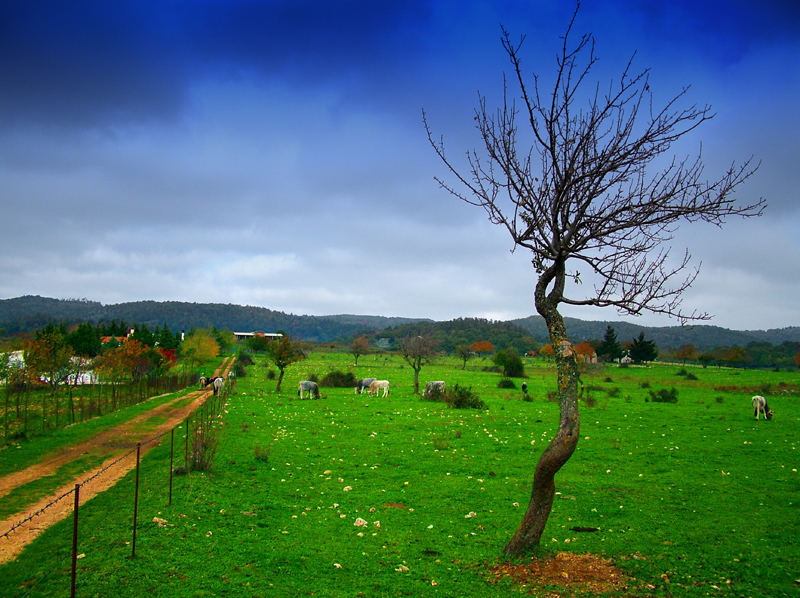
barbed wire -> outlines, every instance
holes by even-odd
[[[76,484],[80,488],[97,478],[129,456],[136,452],[140,447],[160,440],[182,424],[178,424],[171,429],[141,441],[134,447],[87,478]],[[76,488],[72,488],[55,499],[18,522],[6,531],[0,534],[0,539],[6,538],[16,530],[40,515],[74,492]],[[206,402],[211,394],[209,390],[209,396],[205,396]],[[199,404],[198,409],[203,406]],[[223,369],[226,363],[223,362]],[[227,398],[227,391],[224,396]]]

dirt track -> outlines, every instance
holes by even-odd
[[[63,466],[87,454],[107,457],[101,465],[83,473],[47,496],[0,522],[0,534],[4,534],[14,526],[40,510],[44,510],[0,539],[0,565],[13,559],[31,542],[53,524],[67,517],[73,512],[74,498],[70,491],[74,490],[76,484],[81,484],[79,503],[83,504],[98,494],[111,487],[135,466],[135,451],[130,450],[138,443],[142,443],[140,455],[144,455],[158,443],[146,441],[160,436],[176,426],[202,405],[211,394],[212,390],[199,390],[160,405],[133,418],[125,423],[102,432],[90,439],[60,450],[56,454],[45,455],[41,461],[27,468],[0,478],[0,499],[17,488],[45,476],[54,474]],[[145,432],[135,430],[140,424],[155,417],[164,420],[158,426]],[[226,376],[234,359],[228,357],[213,375]],[[192,397],[191,402],[181,407],[175,405],[187,397]]]

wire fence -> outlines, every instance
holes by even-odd
[[[138,524],[139,485],[140,467],[143,447],[155,447],[169,434],[170,437],[169,478],[169,504],[172,505],[173,477],[176,471],[175,462],[175,430],[183,426],[185,431],[184,460],[183,472],[210,467],[213,451],[207,444],[216,442],[213,423],[223,410],[235,379],[231,377],[218,393],[210,392],[204,401],[180,423],[168,430],[141,441],[113,460],[104,464],[90,475],[76,484],[73,488],[59,495],[0,533],[0,542],[11,541],[12,536],[28,526],[48,511],[60,506],[67,497],[73,497],[73,528],[71,550],[70,596],[76,596],[76,585],[79,538],[79,517],[81,489],[93,482],[113,473],[118,476],[114,483],[135,468],[133,523],[131,529],[131,558],[136,558],[136,532]],[[38,578],[27,581],[24,596],[28,596],[45,581],[62,572],[51,567]],[[127,467],[121,464],[126,460],[136,454],[135,466]]]

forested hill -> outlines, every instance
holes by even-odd
[[[25,295],[19,298],[0,300],[0,327],[6,335],[32,331],[51,323],[65,323],[69,325],[84,322],[98,323],[102,322],[123,321],[129,324],[144,324],[151,328],[164,325],[175,331],[214,327],[234,331],[283,331],[294,337],[314,342],[350,339],[360,334],[370,333],[403,323],[419,321],[409,318],[349,315],[317,316],[294,315],[261,307],[208,303],[140,301],[105,305],[97,302],[84,300],[64,300]]]
[[[0,300],[0,329],[7,335],[36,330],[50,323],[64,323],[124,321],[129,324],[147,324],[151,329],[165,324],[174,331],[214,327],[236,331],[284,331],[294,337],[309,341],[323,342],[351,339],[360,334],[398,338],[411,333],[434,336],[443,349],[451,349],[460,344],[470,344],[478,340],[488,340],[499,348],[515,346],[521,350],[529,345],[531,337],[537,346],[549,341],[543,318],[536,316],[505,322],[494,322],[473,318],[461,318],[447,322],[437,322],[427,319],[348,315],[314,316],[294,315],[261,307],[208,303],[142,301],[106,305],[90,300],[65,300],[31,296]],[[603,338],[607,326],[613,326],[619,341],[631,340],[642,332],[661,349],[676,348],[691,343],[699,350],[709,350],[719,347],[746,346],[754,342],[766,342],[777,345],[786,342],[800,342],[800,327],[755,331],[737,331],[706,325],[663,327],[646,327],[627,322],[587,321],[565,317],[568,335],[573,342]]]
[[[719,347],[745,346],[754,342],[766,342],[777,345],[787,342],[800,342],[800,327],[795,326],[779,329],[738,331],[710,325],[694,325],[663,327],[647,327],[628,322],[612,321],[588,321],[572,318],[565,318],[565,324],[569,338],[576,342],[591,339],[602,339],[608,326],[613,328],[620,342],[631,340],[643,332],[648,340],[653,340],[660,349],[677,348],[691,343],[699,350],[709,350]],[[511,321],[538,339],[547,337],[547,329],[541,316],[531,316],[527,318]]]

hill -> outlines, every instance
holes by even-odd
[[[214,327],[238,331],[283,331],[294,337],[313,342],[329,342],[337,340],[349,340],[361,334],[395,339],[412,333],[434,336],[444,350],[450,350],[459,344],[470,344],[477,340],[489,340],[499,348],[514,346],[521,351],[530,344],[531,337],[538,345],[548,342],[548,335],[542,317],[535,316],[504,322],[493,322],[476,318],[461,318],[446,322],[435,322],[429,319],[340,314],[325,316],[292,315],[262,307],[212,303],[139,301],[105,305],[84,299],[56,299],[37,296],[25,296],[0,300],[0,328],[7,334],[30,332],[50,323],[109,322],[113,320],[136,324],[145,324],[152,328],[165,324],[174,331]],[[800,326],[780,329],[737,331],[715,326],[699,325],[664,327],[649,327],[621,321],[588,321],[572,318],[565,318],[568,335],[575,342],[592,339],[602,339],[608,325],[613,327],[620,341],[630,340],[642,332],[661,349],[675,348],[691,343],[700,350],[765,342],[778,345],[787,342],[800,342]]]
[[[349,339],[361,334],[370,333],[400,324],[414,322],[419,319],[357,315],[311,316],[289,314],[261,307],[210,303],[140,301],[106,305],[88,300],[65,300],[31,296],[0,300],[0,327],[8,334],[30,332],[50,323],[64,323],[71,325],[86,321],[94,323],[120,321],[132,324],[144,324],[151,328],[165,324],[174,331],[214,327],[236,331],[283,331],[295,337],[314,342],[325,342],[341,339]]]
[[[636,337],[642,332],[661,349],[676,348],[690,343],[700,350],[709,350],[719,347],[739,346],[744,347],[753,342],[767,342],[773,344],[780,344],[786,342],[800,342],[800,327],[753,331],[737,331],[711,325],[694,325],[663,327],[648,327],[622,321],[588,321],[572,318],[564,318],[568,335],[574,342],[592,339],[602,339],[609,325],[615,330],[618,340],[623,341],[630,340]],[[546,327],[540,315],[511,321],[524,329],[537,339],[547,338]]]

